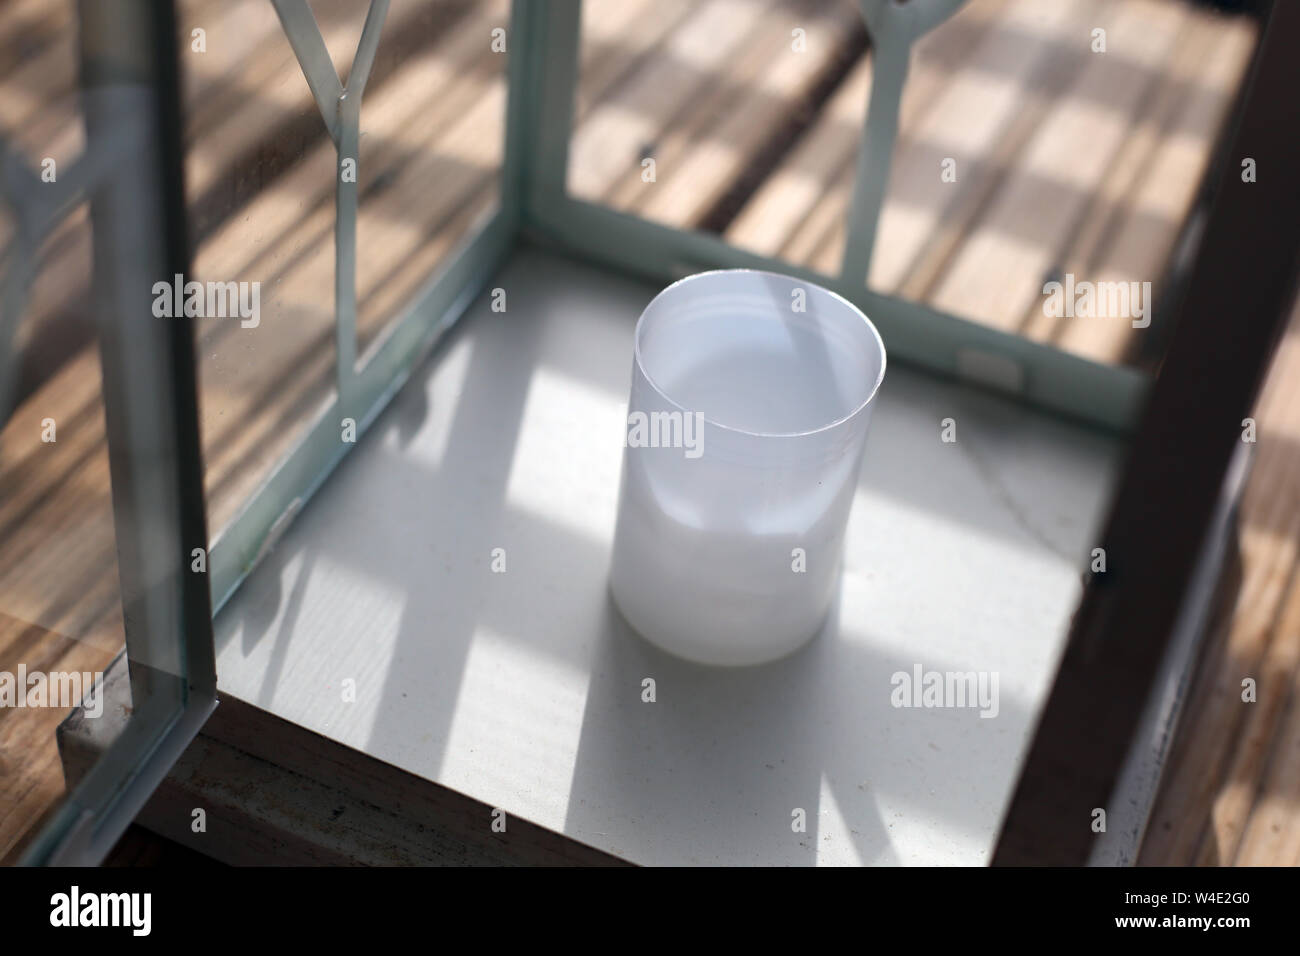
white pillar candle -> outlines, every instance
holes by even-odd
[[[731,270],[697,274],[668,287],[651,302],[637,323],[625,450],[610,578],[614,601],[633,628],[650,641],[676,655],[706,664],[743,665],[773,660],[796,650],[822,627],[840,572],[844,534],[860,467],[872,401],[885,373],[885,351],[879,334],[862,312],[838,295],[799,279],[761,271]]]

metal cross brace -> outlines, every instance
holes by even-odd
[[[345,86],[339,78],[307,0],[271,0],[336,149],[335,300],[336,370],[339,401],[346,410],[356,390],[356,246],[358,191],[359,118],[363,92],[373,65],[390,0],[372,0]],[[348,160],[353,165],[345,171]]]

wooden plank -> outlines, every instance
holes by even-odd
[[[1215,818],[1221,853],[1233,849],[1232,859],[1236,865],[1300,866],[1300,827],[1297,823],[1296,797],[1300,794],[1300,578],[1293,577],[1286,605],[1274,625],[1274,635],[1259,680],[1260,704],[1267,702],[1280,712],[1275,723],[1268,727],[1264,759],[1256,767],[1233,769],[1230,780],[1249,780],[1252,775],[1258,780],[1250,812],[1243,824],[1228,829],[1229,801],[1251,788],[1233,785],[1215,805]],[[1248,737],[1246,745],[1237,747],[1238,763],[1250,752]],[[1234,849],[1228,844],[1232,831],[1240,834]]]
[[[570,149],[568,188],[573,195],[586,199],[604,199],[624,178],[640,183],[642,154],[709,84],[725,82],[728,64],[759,34],[775,0],[709,0],[696,6],[644,63],[630,76],[594,102],[589,114],[577,125]]]
[[[1129,211],[1126,207],[1144,179],[1144,168],[1152,162],[1163,138],[1193,97],[1197,73],[1203,59],[1213,55],[1216,44],[1216,32],[1205,18],[1189,18],[1179,42],[1141,116],[1134,125],[1091,200],[1088,209],[1057,266],[1048,271],[1053,275],[1075,274],[1079,279],[1097,279],[1091,269],[1115,233],[1123,227]],[[1069,325],[1096,324],[1091,319],[1086,323],[1066,317],[1052,317],[1045,314],[1041,300],[1032,305],[1020,324],[1023,334],[1041,341],[1052,340]],[[1164,224],[1171,243],[1182,222]],[[1157,268],[1168,254],[1167,245],[1162,251]],[[1154,279],[1149,268],[1143,273],[1146,280]]]
[[[415,69],[404,65],[380,104],[368,102],[362,113],[366,135],[362,138],[361,189],[363,196],[382,183],[382,197],[363,198],[358,215],[358,351],[364,351],[388,321],[446,258],[450,251],[497,202],[499,168],[503,151],[505,90],[503,58],[484,55],[484,38],[509,12],[504,0],[479,7],[434,54],[412,58]],[[584,27],[596,40],[582,47],[584,69],[592,70],[582,86],[588,95],[599,98],[630,66],[625,59],[656,34],[654,30],[638,31],[627,49],[612,49],[598,39],[612,37],[650,9],[646,2],[623,4],[596,3],[584,10]],[[654,4],[655,22],[672,22],[673,5]],[[417,214],[412,215],[411,196],[425,197]],[[431,109],[427,101],[428,88],[441,91]],[[413,113],[405,108],[411,103],[421,104]]]
[[[0,551],[0,611],[55,632],[115,648],[121,645],[120,631],[99,619],[105,604],[112,604],[116,586],[116,565],[102,414],[98,401],[98,364],[90,352],[87,360],[70,363],[52,381],[52,388],[33,396],[11,416],[0,446],[0,486],[6,490],[0,501],[0,528],[5,546]],[[48,417],[55,419],[58,442],[41,442],[42,420]],[[59,399],[61,386],[81,403],[62,407]],[[67,416],[56,410],[67,407]]]
[[[56,37],[60,31],[72,26],[73,0],[10,0],[4,6],[3,13],[0,17],[0,49],[10,49],[29,51],[36,50]],[[0,59],[0,83],[4,82],[7,70],[20,64],[21,57],[16,57]]]
[[[465,232],[465,219],[456,214],[471,208],[471,220],[496,204],[497,176],[503,156],[506,89],[504,56],[483,53],[490,40],[491,24],[508,18],[508,4],[501,0],[488,5],[455,30],[445,50],[412,58],[384,87],[382,97],[363,106],[364,134],[361,141],[361,202],[358,212],[357,292],[358,296],[357,337],[359,354],[395,312],[407,302]],[[430,88],[440,91],[434,104],[427,101]],[[448,228],[454,222],[462,223],[459,229]]]
[[[999,328],[1012,329],[1042,293],[1043,278],[1079,221],[1091,194],[1098,188],[1175,43],[1186,18],[1185,7],[1149,0],[1120,0],[1105,15],[1091,16],[1090,22],[1107,30],[1107,52],[1089,53],[1089,31],[1078,29],[1063,39],[1062,50],[1078,50],[1085,58],[1083,68],[1063,97],[1053,101],[1051,109],[1011,168],[973,230],[964,237],[948,268],[926,300],[936,308]]]
[[[26,6],[7,7],[0,14],[0,23],[13,32],[6,38],[16,49],[26,36],[37,40],[0,75],[0,129],[11,146],[37,169],[44,157],[54,157],[60,168],[79,154],[84,144],[84,135],[79,121],[80,111],[74,88],[79,69],[77,32],[70,2],[46,4],[45,16],[36,17]]]
[[[1296,756],[1277,749],[1287,745],[1288,735],[1283,720],[1300,665],[1300,633],[1294,626],[1296,601],[1300,599],[1300,420],[1300,318],[1299,309],[1280,347],[1259,412],[1259,452],[1255,475],[1242,507],[1248,529],[1243,536],[1244,560],[1252,562],[1253,587],[1241,596],[1229,643],[1229,656],[1219,674],[1223,694],[1214,700],[1229,712],[1219,714],[1224,725],[1237,728],[1224,752],[1226,768],[1213,801],[1207,829],[1196,852],[1195,862],[1235,862],[1262,796],[1270,803],[1275,798],[1265,790],[1265,777],[1275,753],[1283,756],[1282,776]],[[1241,681],[1248,676],[1256,680],[1256,703],[1243,703]],[[1214,751],[1224,731],[1208,728],[1198,745]],[[1258,832],[1252,839],[1251,858],[1260,863],[1263,855]],[[1264,806],[1265,830],[1276,819],[1277,807]]]
[[[14,412],[0,436],[0,542],[0,670],[15,674],[20,664],[32,672],[101,672],[120,650],[124,641],[99,390],[99,364],[94,351],[84,350]],[[49,708],[0,708],[0,861],[13,863],[64,790],[53,732],[65,711]],[[42,418],[55,418],[58,441],[41,442]]]
[[[33,835],[33,831],[62,797],[64,790],[54,730],[67,712],[56,707],[0,709],[0,864],[14,863]],[[119,630],[118,648],[111,650],[64,636],[0,612],[0,668],[14,674],[20,661],[30,672],[62,671],[102,672],[121,647],[120,616],[116,619]]]
[[[574,110],[575,122],[580,121],[623,79],[641,69],[646,59],[671,32],[678,28],[693,6],[690,0],[630,0],[612,4],[604,0],[583,0],[581,19],[580,70]]]
[[[1056,101],[1081,68],[1082,52],[1064,56],[1062,51],[1074,49],[1074,37],[1085,30],[1093,15],[1104,13],[1110,6],[1054,7],[1051,17],[1043,19],[1041,5],[1012,8],[973,71],[957,76],[942,105],[915,139],[921,145],[930,139],[943,145],[942,153],[960,162],[957,181],[935,189],[934,179],[918,194],[934,205],[911,213],[910,245],[903,242],[910,234],[889,227],[887,249],[873,267],[868,281],[911,300],[925,301],[949,266],[965,237],[986,213],[1009,168],[1024,151]],[[941,157],[934,150],[912,162],[927,162],[932,172]],[[894,196],[888,191],[882,216],[892,223]],[[931,226],[928,235],[914,226],[919,213]],[[843,239],[838,233],[829,253],[838,258]],[[1024,95],[1007,97],[1018,86]]]
[[[181,32],[204,21],[211,37],[210,54],[187,54],[186,129],[192,144],[187,153],[187,185],[196,235],[206,237],[209,220],[223,218],[299,160],[302,154],[326,141],[325,126],[271,5],[253,0],[251,6],[231,6],[216,23],[193,12]],[[460,2],[430,4],[401,0],[390,8],[369,85],[370,92],[384,84],[392,70],[455,40],[469,41],[477,56],[460,64],[461,71],[480,69],[493,63],[488,47],[491,27],[505,22],[509,6],[501,0],[479,5]],[[359,38],[364,10],[345,0],[312,5],[324,40],[342,77],[346,77]],[[225,56],[211,59],[212,52],[222,52]]]
[[[1181,51],[1202,50],[1196,59],[1181,54],[1173,71],[1186,90],[1176,115],[1157,132],[1140,128],[1129,140],[1129,154],[1142,150],[1148,154],[1135,166],[1131,192],[1116,200],[1115,221],[1100,237],[1086,265],[1076,271],[1093,281],[1149,281],[1158,296],[1162,274],[1193,204],[1226,117],[1256,45],[1256,30],[1250,20],[1198,12],[1193,25],[1203,42],[1191,36]],[[1058,324],[1054,341],[1062,348],[1106,363],[1120,362],[1137,332],[1123,320],[1077,318]],[[1107,177],[1106,184],[1127,178],[1119,170]]]
[[[1018,3],[988,14],[993,27],[944,81],[934,104],[902,128],[882,209],[878,239],[867,283],[879,289],[921,299],[920,284],[934,273],[958,239],[976,226],[990,188],[1000,180],[1008,163],[1022,148],[1058,91],[1077,68],[1077,59],[1062,54],[1087,20],[1084,8],[1071,3],[1050,5]],[[840,223],[816,253],[819,264],[840,261],[845,235]],[[956,182],[944,182],[940,176],[946,159],[956,161]],[[1090,3],[1088,13],[1101,13],[1106,7]]]
[[[17,770],[0,788],[0,865],[15,865],[34,836],[36,828],[49,818],[64,794],[63,780],[52,726],[47,727],[33,720],[28,727],[35,725],[42,733],[30,735],[41,742],[39,749],[29,749],[24,742],[5,743],[6,761]]]
[[[1294,771],[1297,758],[1291,742],[1293,730],[1279,731],[1297,672],[1295,606],[1300,589],[1300,382],[1300,310],[1296,308],[1254,415],[1259,426],[1257,457],[1241,507],[1243,580],[1231,620],[1214,647],[1207,649],[1188,700],[1196,702],[1188,711],[1175,741],[1139,863],[1156,865],[1221,864],[1262,861],[1267,851],[1261,844],[1270,833],[1284,855],[1300,825],[1294,814],[1293,797],[1283,836],[1271,832],[1280,812],[1273,796],[1264,801],[1260,823],[1252,825],[1251,814],[1257,804],[1262,778],[1272,761],[1276,780],[1266,790],[1274,795]],[[1257,703],[1242,702],[1242,680],[1248,676],[1257,680]]]
[[[800,231],[820,239],[830,229],[835,217],[836,200],[846,204],[871,82],[870,54],[866,55],[848,73],[800,140],[740,211],[725,231],[728,241],[767,255],[781,255],[793,261],[808,262],[808,243],[799,244]],[[914,52],[914,64],[900,109],[903,135],[936,99],[940,88],[974,51],[981,38],[987,35],[1008,0],[978,0],[962,7],[952,20],[921,39]],[[822,210],[820,225],[809,228],[804,225],[816,210]]]
[[[871,84],[871,60],[865,55],[849,73],[826,105],[819,119],[781,165],[741,210],[724,234],[730,242],[767,255],[779,255],[793,262],[807,262],[807,254],[800,249],[797,238],[816,209],[824,207],[833,211],[835,202],[820,202],[827,194],[827,183],[835,182],[837,191],[834,198],[844,198],[845,168],[851,165],[861,136],[861,123]],[[820,235],[824,227],[814,230]]]
[[[1050,92],[1074,68],[1071,60],[1053,55],[1053,44],[1081,26],[1083,6],[1058,3],[1047,9],[1028,0],[1007,4],[973,3],[920,41],[904,97],[895,160],[882,211],[881,232],[870,274],[873,287],[920,299],[979,212],[1004,160],[1030,136],[1039,115],[1048,107]],[[842,136],[848,153],[834,164],[839,171],[780,250],[781,256],[831,274],[837,271],[844,241],[844,217],[852,187],[863,112],[841,101],[849,136]],[[939,160],[948,154],[958,158],[962,171],[956,183],[939,182]],[[806,163],[806,153],[791,162]]]
[[[682,227],[693,227],[749,165],[756,153],[797,109],[862,21],[854,5],[837,3],[829,6],[779,5],[763,20],[763,31],[745,43],[713,83],[700,90],[692,100],[688,111],[655,137],[651,155],[656,163],[656,181],[647,185],[637,176],[623,176],[604,200],[614,207],[631,210],[651,220]],[[796,52],[791,38],[795,29],[804,30],[805,49]]]
[[[42,377],[70,353],[87,342],[94,333],[88,298],[93,265],[88,207],[84,203],[68,214],[51,232],[42,245],[26,296],[26,306],[13,342],[13,353],[20,356],[27,385],[35,384],[29,379]]]
[[[183,52],[181,57],[186,113],[186,134],[193,146],[188,149],[186,167],[187,191],[196,197],[212,187],[215,180],[228,170],[230,159],[262,141],[290,118],[316,112],[312,99],[272,5],[258,0],[240,0],[217,12],[189,2],[178,5],[181,36],[189,37],[196,28],[207,31],[207,53]],[[336,1],[314,10],[327,38],[338,42],[340,4]],[[320,137],[326,135],[322,121],[315,120]]]

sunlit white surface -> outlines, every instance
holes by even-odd
[[[492,283],[508,290],[508,313],[476,304],[449,341],[413,378],[217,619],[220,693],[245,699],[327,737],[602,849],[645,863],[983,863],[988,857],[1035,717],[1044,700],[1118,460],[1115,442],[993,397],[893,366],[878,398],[847,538],[845,573],[827,630],[790,658],[763,667],[719,670],[678,662],[632,635],[608,599],[606,585],[635,318],[658,289],[535,252],[525,252]],[[926,670],[995,671],[999,676],[999,716],[983,719],[977,710],[895,708],[890,676],[919,664]],[[957,443],[940,442],[940,421],[957,419]],[[806,810],[807,832],[792,830],[793,809]],[[355,679],[356,701],[343,701],[340,687]],[[655,702],[642,700],[645,679],[654,680]],[[492,570],[497,548],[504,549],[505,572]]]

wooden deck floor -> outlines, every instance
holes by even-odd
[[[1257,422],[1257,456],[1241,507],[1240,585],[1220,612],[1188,700],[1140,859],[1140,864],[1259,865],[1300,866],[1300,305],[1296,306],[1254,414]],[[1243,702],[1243,679],[1255,680],[1256,702]]]
[[[880,288],[1109,362],[1143,360],[1129,324],[1050,320],[1041,312],[1041,284],[1055,275],[1159,281],[1254,41],[1248,23],[1172,0],[974,0],[916,50],[870,282]],[[597,0],[584,3],[580,85],[571,160],[571,191],[673,225],[712,230],[745,247],[836,272],[860,126],[871,84],[871,57],[853,0]],[[199,325],[201,409],[211,530],[224,526],[332,390],[333,150],[267,0],[182,0],[182,36],[204,28],[208,50],[183,53],[189,148],[187,173],[198,278],[261,281],[263,321],[257,331],[218,321]],[[19,405],[0,438],[0,669],[101,670],[122,645],[89,284],[90,246],[86,216],[78,214],[51,236],[17,344],[31,360]],[[380,335],[388,319],[496,202],[506,59],[489,52],[490,30],[508,23],[507,0],[394,0],[362,112],[358,277],[360,352]],[[0,125],[34,165],[47,154],[62,163],[81,149],[71,2],[15,0],[0,13],[0,48],[20,51],[0,73]],[[61,712],[0,711],[0,859],[12,859],[63,789],[52,734]],[[1246,767],[1233,737],[1221,739],[1219,762],[1239,786],[1216,813],[1246,834],[1250,807],[1239,782],[1256,771],[1296,790],[1297,707],[1266,706],[1239,724],[1264,755]],[[1295,577],[1296,515],[1261,501],[1260,518],[1245,531],[1264,595],[1291,616],[1256,617],[1234,654],[1263,661],[1273,625],[1296,628],[1297,600],[1283,603],[1283,571]],[[346,76],[363,13],[348,0],[313,0],[312,7],[339,71]],[[1261,434],[1300,434],[1279,405],[1261,407]],[[1266,459],[1263,436],[1255,484],[1294,465]],[[1291,744],[1290,761],[1266,758],[1274,727]],[[1094,25],[1108,30],[1105,54],[1087,46]],[[58,421],[58,443],[39,441],[45,417]],[[1278,649],[1267,663],[1295,670],[1295,655]],[[642,182],[641,160],[656,159],[656,183]],[[940,181],[940,163],[955,159],[956,182]],[[1208,777],[1192,774],[1188,790],[1206,791]],[[804,30],[803,53],[790,47],[794,30]]]

